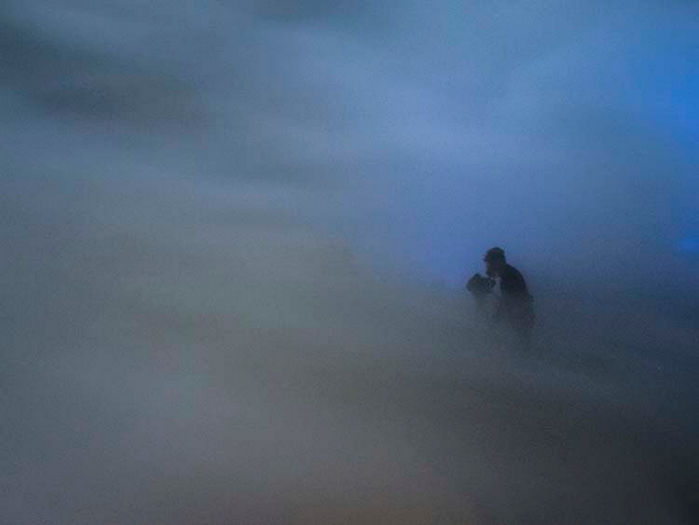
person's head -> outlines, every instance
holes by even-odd
[[[505,251],[499,247],[493,247],[487,251],[483,259],[486,264],[486,272],[489,276],[494,277],[500,275],[506,264]]]

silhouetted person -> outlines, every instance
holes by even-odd
[[[500,283],[500,298],[495,315],[495,322],[506,323],[517,337],[519,344],[525,348],[529,346],[535,319],[533,307],[533,299],[528,291],[526,283],[521,273],[511,265],[507,263],[504,250],[498,247],[494,247],[487,251],[484,258],[486,265],[486,273],[491,278],[498,278]]]

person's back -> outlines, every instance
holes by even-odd
[[[521,273],[516,268],[509,264],[505,264],[502,270],[499,274],[500,280],[500,288],[503,304],[514,305],[527,300],[530,297],[528,291],[526,283]]]
[[[533,328],[534,320],[532,302],[532,298],[528,291],[526,283],[522,275],[516,268],[506,263],[500,275],[500,286],[501,298],[499,311],[499,315],[506,320],[519,332],[527,332],[525,337],[529,337],[528,333]]]

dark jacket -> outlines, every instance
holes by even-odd
[[[522,327],[529,326],[533,326],[534,322],[533,300],[528,291],[526,283],[521,273],[511,265],[507,264],[500,275],[500,283],[501,299],[496,316],[497,320],[504,319],[511,323]]]

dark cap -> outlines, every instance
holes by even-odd
[[[483,261],[487,262],[499,260],[505,261],[505,253],[503,249],[499,247],[493,247],[487,251],[485,255]]]

